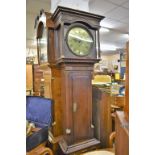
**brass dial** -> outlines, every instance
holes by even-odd
[[[88,30],[82,27],[78,26],[71,28],[67,34],[67,43],[69,48],[72,52],[73,53],[78,56],[85,56],[89,54],[93,44],[93,39],[91,35],[88,31]]]

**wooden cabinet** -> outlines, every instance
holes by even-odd
[[[40,66],[35,64],[34,66],[33,64],[33,71],[34,69],[33,76],[34,74],[33,81],[33,89],[34,95],[40,96],[41,81],[42,78],[43,80],[43,72],[40,68]]]
[[[116,144],[115,148],[116,148],[115,154],[118,155],[129,155],[129,48],[128,50],[129,46],[129,43],[127,43],[127,53],[126,70],[126,79],[125,88],[126,86],[125,93],[125,102],[124,111],[120,112],[117,112],[116,115],[116,122],[115,120],[116,124],[115,126],[116,130]]]
[[[111,105],[117,106],[121,108],[123,108],[125,104],[125,97],[123,96],[111,96]]]
[[[33,65],[31,64],[26,64],[26,90],[32,90],[33,88]]]
[[[33,89],[33,65],[31,64],[26,64],[26,95],[32,95]]]
[[[95,133],[95,137],[101,141],[101,145],[103,149],[104,148],[109,147],[109,137],[112,131],[112,127],[111,112],[111,95],[103,90],[102,88],[99,88],[95,86],[93,88],[93,122]]]
[[[119,111],[117,112],[116,113],[116,118],[115,122],[116,126],[115,124],[116,133],[115,148],[115,154],[118,155],[129,155],[129,124],[125,117],[125,115],[123,111]]]

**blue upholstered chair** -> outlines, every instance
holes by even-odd
[[[33,151],[35,148],[35,151],[37,147],[43,143],[44,143],[45,145],[48,140],[48,130],[51,126],[52,120],[53,116],[52,118],[53,101],[50,99],[45,98],[37,96],[26,96],[26,120],[32,123],[34,123],[36,128],[39,128],[39,130],[26,137],[26,150],[28,155],[28,152],[33,152],[29,154],[34,154]],[[46,155],[47,154],[51,155],[53,154],[51,150],[49,148],[45,147],[41,149],[42,151],[40,154],[40,155],[43,154],[44,151]]]

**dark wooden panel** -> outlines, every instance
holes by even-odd
[[[88,139],[94,135],[92,133],[93,129],[91,128],[92,114],[92,98],[91,89],[92,91],[91,84],[91,72],[89,71],[85,71],[81,70],[83,71],[62,71],[62,75],[63,81],[64,81],[62,87],[62,92],[63,112],[63,117],[64,121],[63,120],[64,133],[65,137],[66,135],[67,143],[72,144],[79,141],[83,140]],[[66,133],[67,128],[68,129],[69,129],[71,133],[67,134]],[[78,108],[74,112],[73,108]]]
[[[54,43],[54,30],[51,28],[49,28],[48,31],[48,59],[49,63],[54,63],[55,61],[55,54],[54,49],[55,51],[54,46],[55,48]]]
[[[91,125],[92,115],[91,110],[92,112],[91,99],[91,94],[89,93],[91,89],[90,86],[90,73],[83,75],[80,73],[74,73],[76,74],[72,74],[73,90],[73,108],[75,107],[76,112],[73,112],[73,122],[74,142],[77,142],[82,140],[91,138],[92,136],[92,132]],[[83,93],[78,93],[81,92]]]
[[[63,106],[62,108],[61,95],[61,71],[55,67],[53,69],[52,67],[51,83],[52,98],[54,101],[54,117],[55,123],[53,127],[53,132],[54,136],[58,136],[62,135],[63,131],[62,124],[62,110]]]
[[[112,131],[112,126],[111,113],[111,109],[110,104],[111,98],[110,94],[105,92],[101,89],[94,86],[93,89],[93,123],[95,127],[95,137],[101,141],[101,146],[104,148],[109,147],[109,137]]]

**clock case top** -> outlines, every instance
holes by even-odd
[[[51,56],[50,54],[51,60],[50,58],[51,63],[57,64],[66,63],[90,63],[94,64],[100,60],[100,55],[99,36],[99,32],[100,24],[99,26],[100,21],[105,17],[103,16],[102,16],[90,13],[84,11],[76,10],[69,8],[58,6],[57,8],[51,17],[52,22],[53,20],[54,25],[54,29],[53,34],[54,32],[53,42],[52,40],[54,47],[52,51],[51,49]],[[79,56],[73,53],[68,46],[67,41],[67,36],[68,32],[74,27],[81,27],[87,30],[93,38],[93,44],[88,55],[83,56]]]

